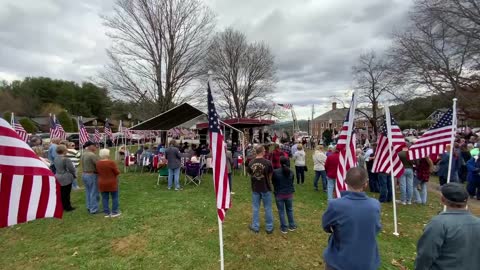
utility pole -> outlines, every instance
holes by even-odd
[[[312,104],[311,119],[311,132],[310,136],[313,136],[314,130],[313,132],[314,128],[314,104]]]

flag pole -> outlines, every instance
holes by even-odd
[[[223,242],[223,229],[222,222],[217,212],[217,218],[219,230],[219,239],[220,259],[220,270],[224,270],[224,261]],[[208,72],[208,80],[207,82],[210,87],[211,76],[213,75],[213,73],[210,69]],[[223,123],[225,129],[226,122],[225,124],[223,121],[219,120],[220,123]],[[227,149],[222,149],[222,151],[225,151]],[[212,143],[211,141],[210,144]]]
[[[106,140],[107,136],[105,130],[105,124],[104,126],[104,149],[107,148],[106,145]],[[107,123],[108,119],[108,117],[106,120]]]
[[[456,106],[457,98],[453,98],[452,115],[452,127],[451,134],[450,147],[448,168],[447,183],[450,183],[451,179],[451,175],[453,156],[454,144],[456,131],[457,125],[457,115]],[[444,206],[444,211],[446,211],[446,206]]]
[[[347,160],[353,153],[349,153],[351,152],[350,145],[352,137],[353,127],[353,126],[355,119],[355,112],[357,104],[357,90],[354,90],[353,96],[353,100],[352,105],[354,107],[349,109],[349,120],[347,132],[347,137],[345,147],[346,147],[345,158],[343,161],[344,162],[343,167],[346,168]],[[340,197],[340,191],[338,190],[338,186],[335,185],[337,189],[336,193],[338,196],[336,197]]]
[[[83,156],[83,145],[80,145],[80,126],[79,124],[80,116],[77,116],[77,129],[79,133],[79,148],[81,156]]]
[[[397,215],[396,206],[395,185],[395,180],[393,168],[393,159],[392,144],[391,123],[391,117],[390,113],[389,108],[388,106],[385,106],[385,115],[387,126],[388,145],[389,153],[390,172],[391,176],[392,194],[393,209],[394,223],[394,233],[392,233],[396,236],[399,236],[398,230]]]
[[[10,121],[11,119],[10,123],[13,128],[14,126],[14,112],[11,112],[11,117]]]

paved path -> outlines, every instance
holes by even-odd
[[[468,204],[471,211],[473,213],[478,216],[480,216],[480,200],[473,199],[469,199]],[[428,190],[431,192],[435,192],[435,193],[440,195],[441,194],[439,190],[439,185],[435,179],[434,177],[433,180],[434,181],[429,181],[428,186]],[[433,178],[429,179],[432,180],[432,179]]]

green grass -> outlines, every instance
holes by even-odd
[[[120,176],[120,208],[123,214],[119,218],[107,219],[100,215],[89,215],[85,209],[84,191],[72,191],[72,203],[78,210],[64,214],[63,220],[51,219],[37,220],[26,224],[0,229],[0,269],[209,269],[219,269],[218,229],[211,175],[204,176],[204,180],[199,187],[187,186],[180,192],[167,190],[165,179],[156,187],[156,174],[127,173]],[[278,229],[279,223],[274,205],[274,212],[276,231],[269,236],[262,230],[257,236],[247,229],[251,219],[251,203],[250,180],[238,174],[234,176],[233,188],[236,193],[233,197],[232,208],[228,213],[224,225],[225,261],[226,269],[324,269],[322,253],[327,243],[328,236],[320,227],[322,213],[326,208],[326,194],[312,190],[313,173],[311,169],[306,176],[306,185],[297,187],[294,202],[294,214],[300,229],[283,236]],[[431,193],[428,206],[399,206],[398,211],[400,237],[393,236],[392,204],[382,205],[382,218],[383,230],[378,237],[382,264],[381,269],[403,269],[393,265],[392,260],[412,270],[415,256],[416,244],[424,226],[430,218],[441,210],[437,195]],[[262,227],[264,220],[261,212]]]

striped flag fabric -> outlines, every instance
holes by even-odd
[[[24,142],[28,142],[28,137],[29,137],[27,132],[14,116],[13,113],[11,118],[12,122],[12,125],[14,129],[19,136]]]
[[[415,160],[423,158],[432,154],[440,154],[444,153],[446,145],[451,143],[452,130],[456,130],[452,127],[456,125],[456,119],[453,119],[453,110],[449,109],[430,129],[426,132],[410,147],[409,152],[409,160]]]
[[[89,142],[89,135],[84,125],[82,120],[80,119],[78,119],[79,131],[79,143],[81,148],[83,148],[83,146],[88,140]]]
[[[51,114],[50,115],[49,119],[50,125],[50,139],[52,139],[57,137],[56,134],[56,125],[55,116]]]
[[[66,133],[63,128],[58,119],[56,119],[55,122],[56,126],[56,130],[55,133],[57,138],[60,138],[64,140],[66,139]]]
[[[288,110],[291,109],[292,109],[293,105],[291,104],[276,104],[279,106],[283,108]]]
[[[108,122],[108,119],[106,119],[105,126],[104,125],[104,130],[105,136],[106,136],[112,140],[113,140],[112,128],[111,130],[110,126]]]
[[[380,133],[377,142],[377,147],[374,156],[375,156],[372,168],[372,172],[377,173],[391,173],[391,167],[393,168],[393,173],[396,178],[400,177],[404,172],[404,167],[398,155],[399,152],[406,146],[405,139],[399,127],[393,117],[389,114],[390,115],[385,115],[385,118],[381,127],[380,128]],[[391,134],[392,142],[391,141],[392,149],[392,160],[393,164],[391,166],[390,161],[389,136],[388,132]],[[390,130],[388,129],[386,120],[390,116],[391,122]]]
[[[95,131],[94,136],[95,143],[98,143],[96,144],[100,143],[101,136],[99,131],[97,127],[95,127]]]
[[[336,147],[339,152],[339,164],[337,170],[336,189],[336,197],[339,198],[341,197],[341,191],[345,191],[347,188],[345,181],[346,175],[349,169],[356,166],[357,161],[355,153],[356,142],[356,138],[354,130],[354,126],[356,105],[356,97],[353,93],[349,111],[348,111],[346,116],[341,129]]]
[[[60,193],[60,186],[54,176],[45,163],[40,160],[29,146],[21,139],[15,131],[5,120],[0,118],[0,227],[5,227],[37,219],[53,217],[58,218],[62,218],[63,210]]]
[[[227,210],[231,207],[230,194],[230,190],[227,172],[226,149],[226,145],[223,134],[222,134],[218,117],[211,92],[210,84],[208,82],[208,115],[210,146],[212,156],[213,178],[216,197],[216,202],[218,218],[223,222]]]

